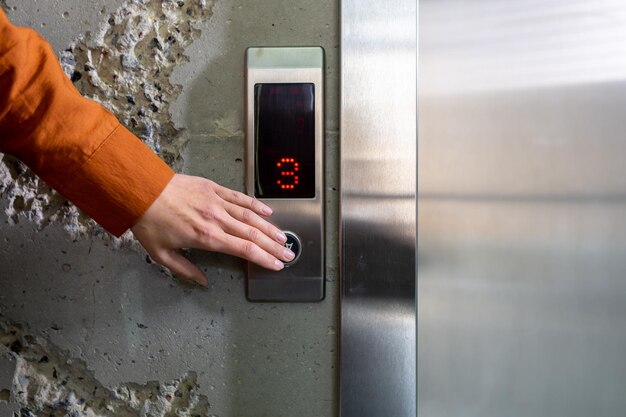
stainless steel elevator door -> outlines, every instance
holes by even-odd
[[[623,416],[626,412],[626,168],[626,1],[540,0],[424,0],[420,2],[418,204],[418,413],[421,417],[546,416]]]

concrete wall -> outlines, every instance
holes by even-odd
[[[321,45],[326,51],[327,264],[326,300],[313,304],[251,304],[244,299],[244,262],[227,256],[192,251],[190,255],[209,275],[209,289],[186,288],[150,261],[128,236],[113,240],[10,158],[4,157],[0,169],[1,218],[0,237],[0,417],[16,415],[91,415],[128,416],[189,415],[231,417],[336,416],[337,390],[337,277],[338,51],[338,1],[330,0],[201,1],[83,0],[0,0],[13,22],[33,28],[51,41],[69,75],[82,92],[103,103],[178,171],[207,177],[235,189],[243,190],[243,73],[245,47],[264,45]],[[114,57],[105,61],[98,56],[104,48]]]

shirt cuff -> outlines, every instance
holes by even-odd
[[[118,237],[136,223],[161,193],[174,175],[172,169],[159,158],[154,152],[123,126],[119,124],[77,172],[75,176],[58,191],[112,234]]]

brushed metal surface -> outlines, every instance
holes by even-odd
[[[342,417],[367,417],[371,416],[416,417],[416,355],[415,256],[416,134],[417,6],[414,0],[390,2],[343,0],[342,7],[341,60],[342,64],[341,117],[341,269],[342,276],[340,352],[340,413]]]
[[[423,417],[534,416],[622,416],[626,411],[626,360],[626,165],[623,160],[626,153],[626,3],[622,1],[538,0],[494,1],[424,0],[420,1],[418,243],[418,412]]]
[[[311,199],[300,199],[274,198],[258,199],[269,204],[273,208],[272,222],[282,228],[298,235],[302,244],[302,253],[297,262],[278,272],[270,271],[253,264],[248,263],[247,282],[247,298],[252,301],[321,301],[324,297],[324,208],[323,162],[324,136],[323,113],[324,95],[323,72],[323,49],[315,47],[305,48],[301,47],[291,48],[251,48],[247,49],[246,92],[246,189],[249,195],[254,196],[254,85],[258,83],[314,83],[315,94],[315,197]],[[317,65],[309,67],[302,67],[303,62],[307,65]]]

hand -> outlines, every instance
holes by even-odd
[[[200,269],[178,252],[182,248],[193,248],[221,252],[241,257],[268,269],[279,271],[284,267],[283,261],[291,261],[295,255],[282,245],[286,240],[285,234],[260,216],[270,216],[272,211],[268,206],[244,194],[229,189],[203,178],[176,174],[160,195],[149,208],[142,217],[131,229],[134,235],[154,260],[184,279],[194,281],[202,286],[207,286],[207,279]]]

